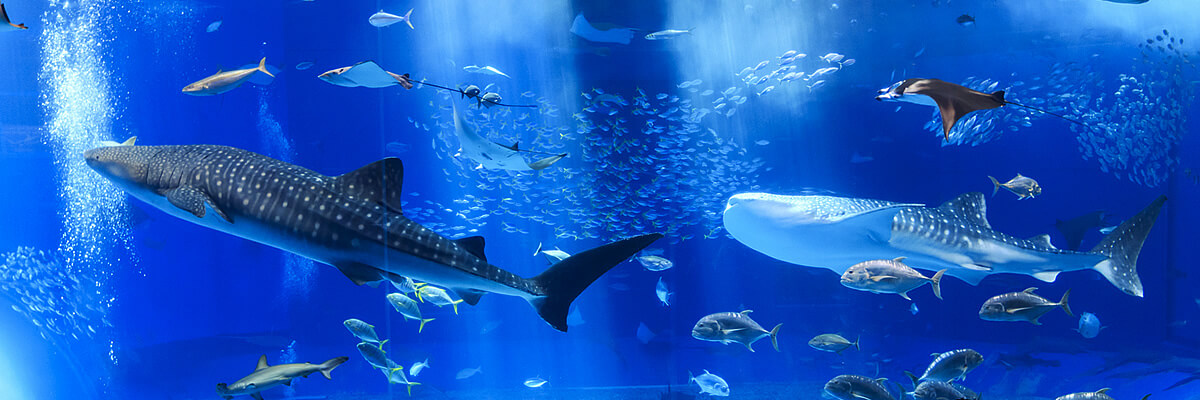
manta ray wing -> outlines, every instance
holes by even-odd
[[[959,85],[935,79],[926,79],[912,83],[905,89],[906,93],[925,95],[933,99],[938,107],[942,121],[945,139],[949,141],[949,132],[958,120],[974,111],[998,108],[1005,104],[1002,91],[991,94],[982,93]]]
[[[348,70],[340,74],[345,78],[361,86],[371,88],[381,88],[401,84],[398,80],[373,61],[363,61],[353,66]]]

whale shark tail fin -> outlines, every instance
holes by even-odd
[[[320,371],[323,376],[327,379],[332,379],[330,374],[333,369],[345,362],[350,358],[345,356],[341,356],[328,360],[320,365]]]
[[[567,318],[571,303],[592,283],[605,273],[663,236],[662,234],[654,233],[629,238],[594,248],[567,258],[553,265],[540,274],[532,278],[536,287],[540,288],[544,295],[529,299],[530,304],[534,306],[541,317],[554,328],[564,332],[568,329]]]
[[[1137,262],[1140,251],[1166,200],[1166,196],[1160,196],[1136,215],[1123,222],[1090,251],[1108,257],[1092,267],[1106,277],[1114,286],[1128,294],[1139,297],[1143,297],[1143,287],[1137,272]]]

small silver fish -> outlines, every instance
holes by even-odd
[[[995,177],[988,176],[994,186],[992,197],[998,192],[999,188],[1003,187],[1013,193],[1019,196],[1019,200],[1030,199],[1042,193],[1042,189],[1037,181],[1031,178],[1022,175],[1018,173],[1015,177],[1005,183],[1000,183]]]
[[[535,377],[533,378],[529,378],[522,383],[527,387],[532,388],[539,388],[548,383],[546,380],[539,377]]]
[[[691,35],[691,29],[686,30],[664,30],[656,32],[651,33],[646,35],[644,39],[651,40],[661,40],[672,39],[677,38],[684,35]]]
[[[188,85],[182,89],[183,93],[195,96],[211,96],[227,92],[235,89],[248,80],[255,72],[261,72],[273,77],[275,76],[266,69],[264,56],[260,61],[257,67],[230,71],[221,71]]]
[[[380,341],[374,329],[374,326],[357,319],[349,319],[344,321],[344,325],[353,335],[366,342],[378,343]]]
[[[637,257],[638,262],[646,269],[652,271],[662,271],[673,267],[673,262],[665,258],[654,255],[650,255],[648,256],[643,256]]]
[[[693,376],[689,370],[689,383],[696,382],[700,388],[702,393],[706,393],[713,396],[720,396],[722,397],[729,396],[730,390],[727,382],[722,378],[704,369],[704,373],[698,376]]]
[[[837,334],[822,334],[815,337],[808,342],[809,346],[818,350],[832,352],[839,354],[850,347],[853,347],[857,350],[861,350],[859,345],[860,339],[856,339],[856,341],[852,342],[845,338]]]

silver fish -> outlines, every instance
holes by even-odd
[[[1042,193],[1042,189],[1037,181],[1031,178],[1021,175],[1019,172],[1015,177],[1004,183],[1000,183],[995,177],[988,176],[994,186],[992,197],[996,194],[1001,187],[1002,187],[1019,196],[1019,200],[1031,199]]]
[[[934,274],[932,278],[926,277],[919,272],[903,263],[904,257],[898,257],[891,260],[871,260],[856,264],[847,269],[841,277],[841,284],[849,288],[876,293],[895,293],[906,299],[912,301],[906,293],[923,285],[930,283],[936,297],[941,298],[940,280],[947,269],[943,269]]]
[[[1008,293],[992,297],[983,304],[979,312],[980,319],[991,321],[1027,321],[1040,326],[1039,318],[1053,309],[1060,307],[1070,316],[1074,316],[1068,305],[1070,289],[1065,292],[1059,302],[1055,303],[1033,293],[1036,288],[1032,287],[1020,292]]]
[[[693,328],[692,336],[699,340],[720,342],[724,344],[735,343],[741,343],[753,352],[752,344],[756,341],[765,337],[770,337],[773,346],[778,352],[777,334],[781,324],[777,325],[769,332],[748,316],[753,310],[745,310],[737,313],[729,312],[711,314],[700,319]]]

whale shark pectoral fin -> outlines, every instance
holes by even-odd
[[[401,205],[401,194],[403,187],[403,179],[404,169],[402,161],[398,158],[388,157],[377,161],[335,178],[335,185],[349,195],[361,197],[384,206],[396,212],[402,212]]]
[[[471,289],[451,288],[451,290],[463,300],[466,304],[473,306],[477,304],[480,300],[480,299],[486,292]]]
[[[453,240],[457,245],[477,257],[481,260],[486,262],[487,260],[484,250],[485,244],[484,238],[481,236],[471,236]],[[473,303],[468,302],[468,303],[473,305]]]
[[[1032,276],[1036,278],[1045,282],[1053,282],[1056,280],[1057,276],[1061,271],[1040,271],[1042,272],[1033,273]]]
[[[264,400],[261,394],[262,393],[254,392],[256,393],[251,393],[250,396],[251,397],[255,400]]]
[[[206,205],[214,211],[220,217],[228,222],[232,223],[233,221],[228,215],[214,204],[209,196],[202,191],[194,187],[188,186],[182,186],[177,188],[168,190],[164,194],[168,201],[173,205],[194,215],[199,218],[204,218],[206,214]]]
[[[357,285],[376,283],[385,279],[380,270],[368,265],[354,262],[344,262],[333,265],[348,278]]]
[[[290,379],[283,382],[283,384],[287,386],[291,386],[292,382],[292,380]],[[306,375],[305,377],[307,377]]]
[[[992,267],[976,264],[968,263],[959,264],[961,267],[970,270],[975,271],[988,272],[992,271]]]
[[[257,363],[255,371],[258,371],[269,367],[265,353],[264,355],[261,355]]]

